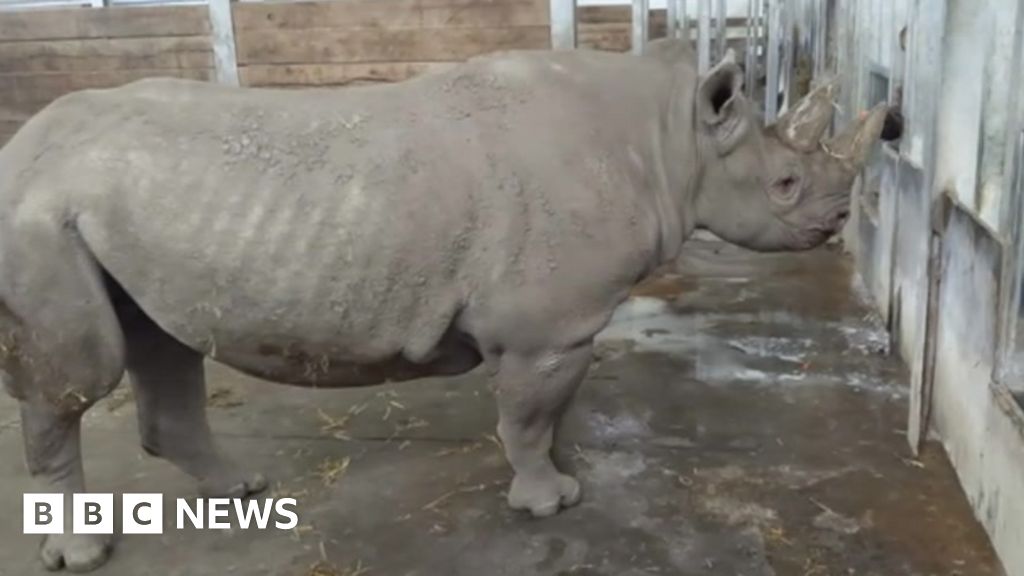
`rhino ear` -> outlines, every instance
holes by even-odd
[[[696,113],[700,125],[712,139],[719,154],[723,155],[729,152],[742,140],[749,128],[749,123],[745,101],[742,91],[743,73],[735,61],[734,53],[730,50],[719,64],[714,67],[701,79],[697,90]]]

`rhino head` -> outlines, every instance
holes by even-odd
[[[887,110],[882,104],[832,139],[821,139],[832,119],[834,86],[830,83],[818,87],[793,107],[773,125],[764,128],[741,91],[743,74],[731,52],[701,79],[697,88],[695,104],[696,143],[703,170],[694,195],[696,226],[709,230],[729,242],[758,251],[799,250],[815,247],[840,230],[849,214],[849,199],[852,186],[883,126]]]

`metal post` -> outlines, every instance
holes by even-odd
[[[793,40],[793,35],[795,28],[795,2],[791,0],[783,0],[780,4],[780,35],[782,50],[780,68],[782,74],[783,110],[788,109],[792,95],[793,77],[795,70],[795,48]]]
[[[778,111],[779,61],[781,24],[780,19],[780,0],[769,0],[767,24],[765,33],[766,41],[767,74],[766,78],[764,116],[766,123],[771,123],[775,121]]]
[[[231,6],[230,0],[209,0],[208,5],[209,18],[212,32],[211,37],[217,83],[238,86],[239,80]]]
[[[576,48],[577,42],[576,0],[549,0],[550,29],[552,50],[570,50]]]
[[[698,53],[698,69],[700,74],[706,74],[710,68],[710,52],[711,48],[710,41],[711,29],[710,22],[711,0],[698,0],[698,8],[697,12],[698,24],[698,35],[697,39]]]
[[[814,33],[815,31],[814,57],[815,71],[814,75],[815,79],[820,79],[826,74],[827,66],[827,35],[829,27],[827,20],[827,8],[825,2],[819,2],[815,4],[815,14]],[[898,40],[895,44],[897,57],[899,57],[898,44]],[[897,78],[902,76],[893,76]]]
[[[716,40],[715,61],[721,60],[725,56],[727,48],[727,13],[725,0],[717,0],[715,21],[716,27]]]
[[[666,5],[666,37],[670,39],[674,39],[679,37],[678,14],[678,0],[667,0]]]
[[[745,78],[744,82],[746,91],[748,98],[753,96],[755,56],[754,29],[756,25],[755,18],[755,5],[758,0],[748,0],[747,5],[747,16],[745,30],[744,60],[745,70]]]
[[[648,0],[632,0],[632,35],[631,40],[632,52],[635,54],[641,54],[648,41],[649,34],[648,33],[649,5]]]
[[[689,43],[691,38],[689,18],[688,19],[687,0],[676,0],[679,4],[678,16],[680,32],[680,37],[685,39]]]

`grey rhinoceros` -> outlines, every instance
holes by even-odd
[[[265,487],[263,477],[242,471],[214,446],[205,412],[204,356],[269,380],[316,387],[356,386],[466,372],[483,363],[493,380],[499,404],[498,432],[514,474],[507,502],[541,517],[580,500],[579,482],[557,470],[549,455],[555,424],[587,370],[594,338],[637,282],[677,255],[684,240],[699,226],[739,245],[758,250],[804,250],[824,242],[844,222],[851,185],[883,123],[881,107],[832,140],[820,141],[832,115],[831,87],[819,87],[770,128],[763,129],[741,90],[742,72],[730,55],[702,77],[682,43],[652,43],[645,56],[590,52],[515,51],[474,59],[448,71],[388,86],[294,91],[234,88],[180,80],[145,80],[114,89],[81,91],[61,98],[32,118],[0,152],[0,359],[6,388],[20,403],[28,466],[42,493],[85,491],[80,449],[80,416],[129,374],[136,396],[142,447],[196,477],[203,493],[241,497]],[[92,570],[108,557],[107,537],[66,533],[45,538],[40,555],[48,569]]]

